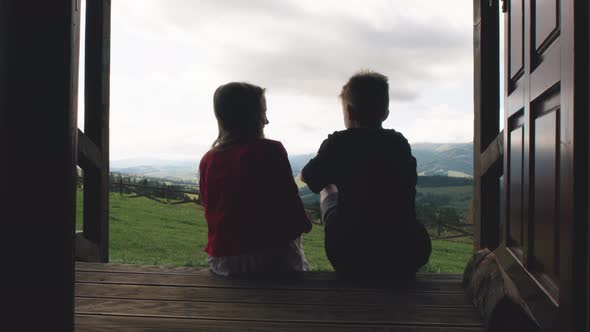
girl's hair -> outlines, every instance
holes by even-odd
[[[237,142],[250,139],[263,138],[263,128],[266,121],[265,115],[266,107],[264,94],[265,90],[258,86],[247,83],[239,82],[232,82],[227,84],[219,86],[216,90],[213,97],[214,111],[218,124],[218,136],[212,145],[212,149],[222,149],[227,146]]]

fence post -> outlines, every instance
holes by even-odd
[[[442,228],[440,214],[439,212],[435,212],[435,215],[437,223],[437,237],[440,238],[441,236],[441,226]]]
[[[165,184],[165,198],[167,203],[169,203],[168,192],[168,186],[169,185]]]

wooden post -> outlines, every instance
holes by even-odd
[[[586,1],[561,1],[562,38],[566,45],[573,45],[575,51],[562,47],[561,60],[562,84],[561,88],[562,108],[573,110],[570,120],[574,127],[562,124],[562,131],[569,131],[569,137],[573,136],[573,142],[568,142],[573,148],[562,147],[570,157],[568,161],[574,164],[565,166],[574,172],[567,186],[573,187],[574,201],[565,202],[563,191],[560,220],[573,216],[573,221],[560,229],[560,319],[563,324],[559,327],[564,331],[590,331],[590,272],[588,268],[590,264],[590,216],[588,212],[589,182],[589,159],[590,153],[589,114],[590,104],[588,91],[590,83],[590,26],[588,19],[590,12],[590,3]],[[563,167],[566,162],[562,162],[561,173],[565,173]]]
[[[0,173],[4,175],[0,193],[2,200],[0,212],[3,259],[3,291],[0,301],[7,312],[2,315],[2,323],[6,330],[33,331],[74,331],[74,264],[73,245],[75,221],[76,179],[76,123],[78,58],[79,4],[77,0],[29,1],[0,0],[0,159]],[[31,190],[42,195],[43,199],[30,203]]]
[[[85,172],[84,205],[84,236],[92,242],[98,244],[101,262],[108,262],[109,252],[109,135],[109,98],[110,64],[110,0],[87,0],[86,5],[85,66],[85,116],[84,133],[96,146],[100,152],[101,167],[89,167]]]
[[[165,184],[165,198],[167,203],[169,203],[168,192],[168,186],[169,185]]]
[[[475,249],[487,247],[493,250],[498,246],[500,235],[499,215],[500,199],[498,175],[491,172],[482,173],[481,166],[481,155],[499,134],[499,69],[499,9],[497,1],[481,0],[474,0],[474,210],[474,245]]]
[[[440,238],[441,236],[441,221],[440,214],[439,212],[435,212],[435,214],[437,225],[437,238]]]

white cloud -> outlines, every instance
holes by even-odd
[[[117,0],[112,6],[111,159],[134,157],[183,158],[200,157],[215,137],[217,128],[212,109],[212,93],[218,85],[231,81],[249,81],[267,88],[270,124],[266,129],[267,137],[283,141],[290,153],[314,152],[327,134],[343,128],[338,92],[350,75],[361,68],[372,68],[390,77],[392,117],[384,124],[402,131],[410,141],[469,141],[472,136],[472,6],[463,0],[445,1],[418,0],[412,1],[251,0],[196,1],[188,0]]]

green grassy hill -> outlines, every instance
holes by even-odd
[[[203,251],[207,237],[207,229],[202,207],[192,204],[163,204],[144,197],[136,197],[126,194],[110,193],[110,262],[118,263],[150,264],[172,266],[192,266],[207,267],[206,255]],[[468,241],[458,242],[434,240],[433,245],[433,254],[429,263],[424,270],[428,272],[441,272],[460,273],[471,254],[471,245]],[[313,230],[304,236],[303,243],[306,255],[314,270],[327,271],[333,270],[324,253],[323,230],[321,226],[314,225]],[[78,192],[78,212],[77,229],[82,229],[81,219],[82,193]],[[363,266],[359,261],[359,269]]]
[[[422,186],[417,186],[416,204],[418,209],[423,205],[432,205],[438,208],[448,208],[455,209],[460,216],[465,216],[467,210],[473,195],[473,185],[465,185],[463,186],[426,187]]]

